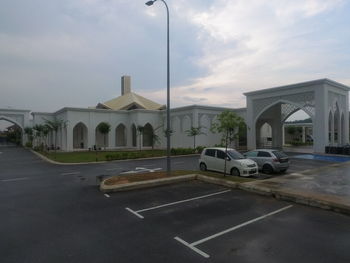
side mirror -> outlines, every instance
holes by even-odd
[[[228,157],[226,157],[226,160],[228,161],[232,160]]]

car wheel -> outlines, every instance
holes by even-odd
[[[273,169],[271,165],[267,164],[265,164],[264,166],[263,164],[262,171],[263,173],[267,174],[271,174],[273,171]]]
[[[200,170],[202,171],[206,171],[207,169],[207,167],[205,163],[200,163]]]
[[[234,176],[240,176],[240,171],[236,168],[232,168],[231,171],[231,175]]]

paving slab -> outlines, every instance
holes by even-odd
[[[239,188],[250,191],[266,195],[270,195],[280,199],[292,201],[299,203],[350,214],[350,162],[344,162],[346,163],[335,164],[319,168],[307,170],[299,173],[295,173],[288,175],[275,177],[273,178],[261,181],[256,181],[240,184]]]

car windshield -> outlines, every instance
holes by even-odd
[[[289,157],[283,152],[277,151],[273,151],[273,154],[278,158],[282,158]]]
[[[234,150],[230,150],[229,149],[228,154],[232,159],[246,159],[242,154]]]

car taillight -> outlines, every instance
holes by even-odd
[[[275,158],[271,161],[275,162],[279,162],[280,161],[276,158]]]

